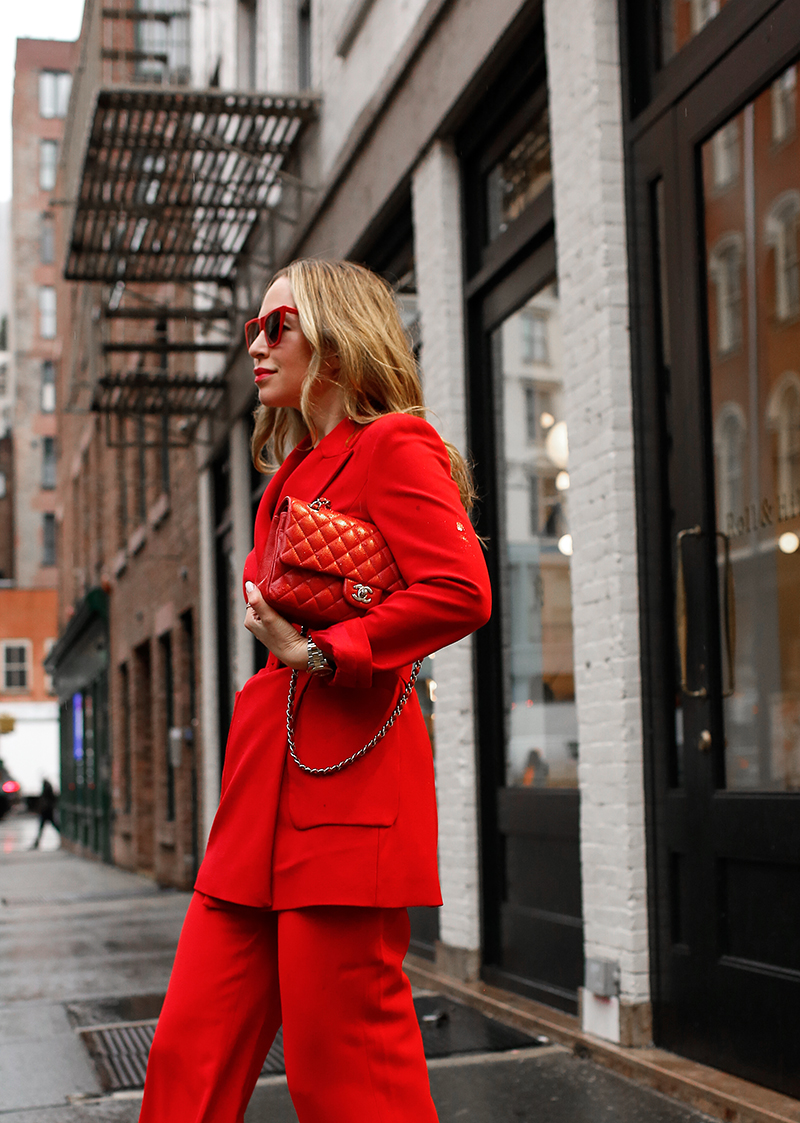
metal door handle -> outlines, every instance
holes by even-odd
[[[724,568],[722,598],[723,604],[723,618],[725,637],[725,646],[729,672],[729,684],[728,689],[722,691],[722,698],[731,697],[735,691],[735,659],[736,637],[735,593],[733,572],[730,555],[730,542],[729,535],[717,530],[716,535],[724,541]]]
[[[693,527],[682,530],[676,535],[677,555],[676,601],[676,626],[680,663],[681,689],[684,694],[690,697],[701,698],[707,697],[707,688],[702,686],[697,689],[690,689],[687,682],[688,622],[687,616],[683,556],[683,540],[688,536],[698,536],[703,532],[698,524]]]

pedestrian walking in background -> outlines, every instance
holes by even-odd
[[[413,685],[413,664],[485,624],[490,612],[490,587],[481,548],[467,516],[473,492],[465,462],[427,423],[416,365],[388,285],[366,269],[347,262],[297,261],[276,275],[246,333],[259,401],[253,440],[254,463],[267,471],[266,452],[281,463],[260,500],[254,546],[245,566],[246,627],[270,650],[267,664],[237,695],[226,750],[220,803],[189,908],[149,1060],[140,1123],[240,1123],[268,1050],[281,1024],[288,1085],[300,1123],[343,1123],[348,1120],[433,1122],[436,1118],[410,986],[401,966],[409,943],[408,906],[441,904],[437,867],[437,825],[431,745]],[[289,501],[327,503],[331,511],[377,528],[402,581],[380,600],[372,586],[351,582],[350,593],[366,610],[303,634],[264,600],[262,575],[271,563],[273,515]],[[295,728],[287,732],[287,699]]]
[[[38,832],[30,849],[38,849],[41,839],[45,824],[50,823],[60,834],[60,829],[56,819],[57,797],[51,782],[45,778],[42,787],[42,791],[38,799],[39,823]]]

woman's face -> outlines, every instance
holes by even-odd
[[[299,409],[303,384],[314,352],[301,330],[298,315],[286,312],[283,329],[279,343],[274,347],[270,348],[262,331],[249,348],[249,353],[255,363],[254,376],[260,403],[265,406]],[[259,311],[259,317],[267,316],[271,311],[283,307],[296,307],[289,282],[286,277],[280,277],[268,289]]]

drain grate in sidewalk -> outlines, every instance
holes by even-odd
[[[420,1025],[426,1058],[435,1058],[474,1053],[497,1052],[549,1044],[549,1039],[530,1035],[504,1025],[467,1006],[436,994],[426,994],[415,997],[414,1002]],[[77,1030],[91,1055],[103,1088],[106,1092],[143,1087],[148,1055],[158,1019],[150,1017],[141,1020],[81,1027]],[[262,1069],[262,1076],[284,1073],[283,1030],[279,1031]]]
[[[148,1054],[154,1036],[157,1019],[141,1022],[80,1029],[79,1033],[85,1044],[95,1065],[103,1090],[107,1092],[139,1088],[144,1085]],[[261,1076],[284,1073],[282,1030],[279,1031],[262,1069]]]

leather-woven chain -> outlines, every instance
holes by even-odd
[[[407,702],[413,689],[422,666],[422,660],[416,660],[413,665],[410,677],[397,703],[383,725],[370,741],[354,754],[336,764],[321,768],[314,768],[302,763],[297,754],[294,741],[294,701],[298,671],[293,669],[290,682],[286,714],[287,739],[291,757],[302,771],[312,775],[323,775],[338,772],[362,757],[379,743],[393,725]]]

